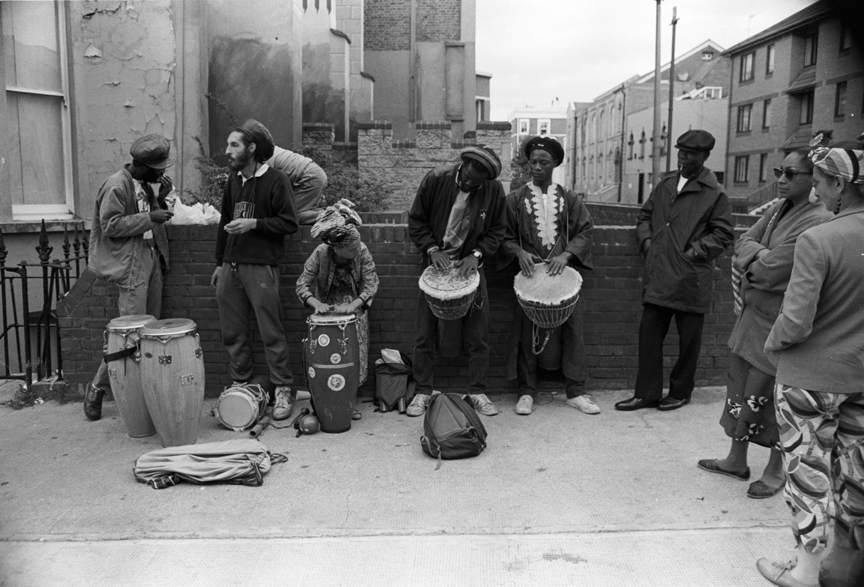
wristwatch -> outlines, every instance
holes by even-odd
[[[474,251],[473,249],[473,254],[477,259],[479,261],[481,260],[483,255],[482,254],[480,251],[475,249]]]

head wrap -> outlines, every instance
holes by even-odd
[[[249,141],[256,144],[256,159],[262,163],[268,160],[273,156],[275,149],[275,145],[271,134],[265,126],[256,120],[249,119],[233,129],[233,131],[242,132],[249,140]]]
[[[493,149],[485,145],[479,144],[465,147],[460,153],[460,157],[464,160],[469,159],[477,160],[487,171],[489,175],[488,179],[493,180],[497,178],[501,171],[501,161]]]
[[[342,199],[334,205],[328,207],[319,214],[311,230],[311,237],[316,238],[320,237],[325,244],[337,248],[349,247],[360,240],[360,234],[357,227],[363,224],[360,217],[353,209],[354,204],[346,199]]]
[[[530,158],[531,152],[536,149],[541,149],[546,151],[558,162],[556,166],[562,164],[564,157],[564,150],[560,143],[553,138],[546,136],[536,136],[527,141],[524,148],[525,156]]]
[[[841,148],[832,148],[817,146],[811,151],[810,158],[814,165],[827,174],[842,177],[847,181],[854,184],[864,184],[862,173],[864,166],[864,150]]]

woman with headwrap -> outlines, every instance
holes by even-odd
[[[344,199],[321,212],[311,232],[313,238],[319,238],[324,242],[317,247],[306,261],[303,272],[297,280],[296,292],[301,302],[314,309],[314,313],[356,314],[358,338],[360,353],[360,384],[366,381],[368,369],[368,350],[369,334],[367,310],[378,289],[379,281],[371,254],[360,238],[358,227],[362,222],[358,214],[352,209],[353,204]]]
[[[793,270],[780,313],[766,341],[765,352],[776,367],[775,401],[786,474],[784,496],[793,516],[793,531],[797,544],[794,559],[784,564],[761,559],[756,564],[762,574],[775,585],[848,587],[864,585],[864,305],[862,301],[864,265],[864,147],[856,141],[815,148],[810,156],[814,166],[813,184],[818,198],[836,215],[827,222],[801,233],[795,246]],[[831,517],[834,523],[831,551],[826,552]]]

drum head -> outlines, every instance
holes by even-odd
[[[427,295],[440,300],[448,300],[461,298],[472,293],[478,288],[480,281],[479,272],[474,272],[470,277],[463,277],[458,274],[459,268],[439,269],[431,265],[424,270],[419,280],[419,288]]]
[[[109,331],[124,331],[137,329],[157,320],[151,315],[141,314],[143,315],[133,315],[121,316],[113,319],[107,324],[106,329]]]
[[[149,336],[153,337],[172,336],[182,335],[195,330],[198,327],[194,321],[187,319],[167,319],[155,321],[149,324],[145,327],[141,329],[141,336],[145,337]]]
[[[238,429],[243,429],[253,423],[257,420],[259,407],[254,399],[250,394],[241,392],[236,390],[230,390],[219,397],[218,406],[218,410],[219,418],[227,427]]]
[[[328,313],[326,314],[312,314],[307,319],[307,323],[310,325],[322,326],[323,325],[344,325],[352,322],[356,322],[357,318],[355,314],[344,314]]]
[[[576,270],[570,267],[565,267],[563,272],[555,277],[546,273],[548,265],[544,263],[535,264],[534,272],[529,278],[519,271],[514,280],[514,287],[517,297],[521,300],[543,305],[553,306],[572,298],[579,293],[582,283],[582,277]]]

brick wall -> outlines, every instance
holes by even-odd
[[[376,179],[389,186],[393,194],[386,204],[387,209],[402,210],[409,209],[421,181],[427,172],[437,167],[455,164],[459,159],[459,151],[467,144],[487,144],[495,150],[502,162],[502,172],[499,178],[502,182],[509,182],[511,176],[509,143],[511,126],[509,122],[477,122],[476,138],[454,141],[450,122],[419,122],[415,124],[416,141],[394,141],[392,125],[387,121],[378,121],[358,124],[358,163],[361,179]]]
[[[372,51],[388,51],[409,50],[410,43],[411,3],[403,0],[365,0],[363,25],[364,49]]]
[[[585,202],[590,213],[595,226],[623,226],[633,228],[636,226],[637,216],[642,205],[612,204],[606,204],[590,202]]]
[[[461,0],[418,0],[417,7],[417,40],[421,42],[428,41],[453,41],[461,39]]]
[[[584,275],[585,337],[591,388],[599,389],[632,388],[636,376],[642,263],[632,227],[603,227],[595,230],[594,258],[595,270]],[[215,293],[209,282],[214,266],[216,226],[188,227],[168,227],[171,244],[172,270],[165,278],[163,318],[190,318],[198,325],[206,367],[208,396],[216,396],[229,381],[226,354],[221,342]],[[415,334],[414,322],[421,258],[408,238],[406,224],[370,224],[360,230],[374,257],[382,285],[370,311],[372,345],[369,359],[378,358],[381,348],[396,348],[411,354]],[[70,383],[83,386],[92,377],[101,356],[103,330],[108,319],[117,316],[116,288],[87,274],[77,281],[69,295],[58,305],[65,376]],[[697,372],[698,385],[722,384],[729,359],[726,343],[734,321],[729,275],[729,258],[724,254],[714,275],[713,311],[706,316],[702,353]],[[304,385],[300,363],[301,341],[306,333],[305,319],[308,311],[300,306],[293,289],[303,263],[315,246],[306,226],[286,244],[285,264],[281,266],[284,321],[292,347],[291,361],[299,385]],[[493,350],[489,374],[489,393],[510,391],[504,376],[510,320],[516,304],[512,291],[512,277],[487,269],[490,300],[490,340]],[[437,389],[460,390],[466,385],[468,367],[465,358],[439,360],[435,383]],[[667,376],[677,349],[677,337],[669,336],[666,345]],[[266,373],[261,346],[256,342],[256,372]],[[362,392],[371,396],[374,383],[369,383]],[[382,216],[381,221],[392,221],[394,216]]]

